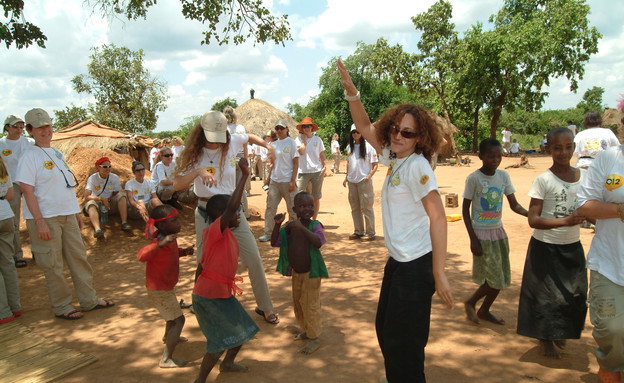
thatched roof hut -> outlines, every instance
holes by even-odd
[[[145,136],[124,132],[98,123],[92,120],[88,120],[83,122],[76,122],[55,132],[52,141],[52,146],[60,150],[67,157],[78,146],[89,148],[104,149],[114,151],[121,154],[129,154],[133,158],[146,164],[149,163],[149,152],[152,140]]]
[[[624,142],[624,126],[622,123],[622,118],[624,118],[624,111],[618,111],[617,109],[607,108],[604,113],[602,117],[603,122],[602,126],[606,128],[610,128],[615,127],[616,133],[617,131],[617,136],[620,142]]]
[[[260,99],[254,98],[247,101],[236,108],[237,122],[245,127],[247,132],[252,133],[261,137],[268,131],[272,130],[276,121],[281,118],[286,119],[288,126],[291,130],[294,129],[297,124],[291,116],[284,112],[276,108],[269,103]]]
[[[455,156],[457,149],[456,144],[454,140],[454,134],[458,133],[458,128],[453,124],[442,117],[431,111],[431,114],[441,130],[444,138],[447,142],[444,146],[439,149],[438,154],[438,159],[443,160],[447,158]]]

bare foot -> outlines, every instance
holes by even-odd
[[[475,307],[467,301],[465,301],[464,304],[467,319],[477,324],[481,323],[480,322],[476,312]]]
[[[232,363],[228,364],[221,363],[219,367],[219,371],[222,372],[247,372],[249,369],[245,366],[241,364],[236,363]]]
[[[294,335],[296,335],[302,332],[300,328],[296,326],[292,325],[289,325],[284,329]]]
[[[478,318],[482,319],[483,320],[489,321],[496,324],[503,325],[505,324],[505,321],[501,318],[498,317],[494,315],[490,312],[489,311],[485,312],[479,311],[477,313]]]
[[[560,353],[556,350],[555,345],[553,341],[545,340],[540,340],[540,344],[542,347],[544,356],[555,359],[561,359],[561,357]]]
[[[555,340],[554,342],[555,346],[559,347],[560,349],[564,349],[566,347],[567,343],[568,342],[564,339],[565,340]]]
[[[317,350],[320,346],[320,339],[318,338],[314,338],[316,339],[313,339],[309,342],[304,347],[299,350],[299,352],[307,355],[312,353]]]
[[[188,342],[188,338],[184,337],[185,336],[180,336],[178,340],[178,343],[181,343]],[[163,337],[162,340],[163,344],[166,343],[166,337]]]
[[[294,340],[304,340],[308,339],[306,332],[302,332],[296,335],[295,334]]]
[[[162,368],[176,368],[183,367],[189,362],[170,358],[166,359],[162,359],[159,363],[159,367]]]

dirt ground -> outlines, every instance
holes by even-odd
[[[382,228],[379,195],[386,170],[382,165],[375,177],[377,241],[366,243],[346,239],[353,229],[346,189],[342,187],[343,174],[326,177],[319,219],[324,223],[328,242],[322,249],[331,277],[322,283],[324,330],[321,349],[308,357],[296,352],[301,346],[285,328],[295,323],[290,294],[290,280],[276,273],[277,250],[266,243],[259,244],[276,312],[280,313],[281,321],[277,326],[266,323],[253,311],[256,306],[245,271],[241,302],[261,329],[256,338],[244,345],[237,361],[249,366],[249,372],[240,374],[211,372],[208,382],[301,382],[376,382],[383,373],[383,361],[377,343],[373,324],[383,268],[387,257]],[[25,311],[19,322],[41,335],[66,347],[97,356],[99,361],[60,379],[68,383],[194,381],[204,352],[205,340],[192,313],[185,309],[186,324],[182,334],[190,340],[178,346],[175,357],[192,361],[188,368],[160,369],[157,364],[163,348],[161,341],[164,323],[148,301],[144,286],[144,265],[136,260],[137,249],[148,242],[142,237],[142,223],[133,221],[134,232],[131,236],[120,230],[118,220],[106,229],[106,239],[97,241],[92,236],[93,231],[86,219],[83,234],[94,271],[94,284],[100,296],[117,302],[114,308],[89,312],[82,320],[68,321],[55,318],[50,310],[42,271],[31,261],[25,224],[21,231],[29,266],[19,270],[22,303]],[[570,341],[560,361],[542,357],[537,341],[515,334],[519,290],[526,249],[531,233],[526,219],[512,212],[505,201],[504,224],[510,236],[512,279],[512,286],[501,293],[492,310],[507,321],[503,326],[486,323],[476,325],[466,320],[461,302],[478,287],[471,281],[471,257],[468,238],[462,221],[449,223],[449,236],[447,268],[457,306],[450,311],[434,296],[432,324],[426,359],[428,381],[441,383],[554,382],[595,382],[598,366],[592,353],[595,345],[591,336],[591,325],[588,319],[581,339]],[[481,165],[475,156],[470,167],[438,166],[436,174],[441,193],[459,193],[460,208],[447,208],[447,214],[461,213],[461,198],[465,177]],[[516,188],[518,201],[528,209],[529,200],[527,193],[533,179],[551,165],[550,157],[530,157],[531,168],[507,169]],[[194,257],[182,258],[178,296],[190,303],[195,263]],[[185,225],[179,237],[180,246],[194,244],[192,207],[187,205],[182,214]],[[249,205],[264,214],[265,194],[260,181],[253,181]],[[250,222],[256,236],[260,236],[264,221],[255,216]],[[582,229],[582,241],[587,252],[592,238],[591,230]],[[500,168],[518,162],[519,158],[504,158]]]

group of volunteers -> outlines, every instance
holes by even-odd
[[[298,136],[292,139],[287,121],[277,120],[270,134],[260,137],[245,131],[231,108],[222,111],[207,111],[190,131],[185,142],[162,143],[150,165],[157,187],[145,179],[145,165],[136,160],[131,167],[136,177],[126,183],[124,194],[107,157],[96,160],[97,173],[88,178],[84,210],[94,227],[96,237],[101,237],[102,212],[118,211],[124,231],[128,229],[127,216],[143,218],[150,243],[138,250],[138,260],[146,263],[147,296],[165,321],[164,349],[158,365],[163,368],[184,367],[188,362],[173,357],[177,345],[187,339],[181,335],[185,321],[175,290],[179,277],[179,257],[196,254],[197,265],[192,306],[207,344],[196,382],[204,382],[222,356],[219,372],[248,371],[235,360],[243,345],[260,330],[235,296],[241,294],[237,272],[239,261],[247,267],[258,315],[272,325],[281,321],[274,309],[258,242],[268,242],[279,250],[276,272],[291,277],[294,314],[299,328],[293,339],[306,341],[299,352],[310,355],[322,345],[321,281],[330,276],[321,251],[326,239],[323,226],[317,219],[325,170],[324,143],[315,133],[320,127],[308,116],[297,125]],[[600,115],[594,112],[586,114],[583,131],[577,133],[566,127],[552,129],[546,136],[545,149],[552,157],[552,166],[532,182],[528,211],[517,201],[510,174],[498,168],[505,148],[497,139],[484,139],[478,148],[482,166],[466,178],[462,211],[473,257],[472,279],[479,287],[462,303],[468,320],[477,324],[484,321],[502,325],[506,322],[490,310],[500,291],[510,286],[509,240],[501,219],[504,196],[514,212],[526,217],[534,231],[528,245],[518,309],[517,334],[538,339],[546,356],[559,359],[568,339],[579,339],[589,306],[601,382],[619,381],[624,365],[624,260],[620,249],[624,246],[624,149],[608,129],[600,128]],[[431,160],[444,141],[440,130],[426,108],[410,103],[390,107],[372,124],[361,101],[360,94],[341,60],[337,64],[352,118],[343,186],[347,187],[354,228],[348,240],[375,240],[373,177],[380,162],[388,167],[381,191],[382,225],[389,255],[384,269],[375,321],[376,334],[386,367],[382,382],[425,382],[425,349],[429,337],[432,297],[435,292],[450,309],[456,304],[445,270],[447,247],[447,221]],[[45,276],[53,312],[58,318],[79,319],[89,310],[114,306],[114,302],[98,298],[92,286],[92,274],[80,232],[82,221],[74,190],[78,183],[61,153],[50,146],[52,127],[47,112],[34,108],[22,119],[12,115],[5,122],[6,137],[0,140],[0,244],[3,282],[0,293],[0,322],[22,314],[15,268],[21,256],[17,248],[13,201],[22,192],[32,252]],[[267,191],[264,232],[257,241],[247,221],[245,199],[252,174],[262,179]],[[176,195],[191,187],[198,200],[194,215],[196,247],[179,248],[176,237],[182,227]],[[580,223],[586,220],[595,223],[595,235],[586,261],[580,238]],[[80,308],[73,308],[71,290],[63,274],[63,263],[70,269]],[[340,174],[340,147],[334,135],[331,146],[335,174]],[[289,217],[276,211],[283,198]],[[24,125],[34,140],[21,137]]]

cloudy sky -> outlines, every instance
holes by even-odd
[[[283,46],[274,44],[233,46],[201,45],[203,27],[201,23],[184,19],[179,1],[162,1],[150,9],[146,21],[105,20],[88,7],[83,0],[28,0],[25,9],[26,20],[38,25],[48,37],[47,48],[32,47],[21,50],[0,46],[0,86],[3,91],[0,113],[3,119],[10,114],[24,115],[30,108],[41,107],[49,111],[62,109],[72,103],[84,107],[91,99],[72,90],[70,79],[76,75],[86,73],[91,47],[109,43],[145,51],[145,64],[151,73],[167,83],[169,100],[167,110],[159,115],[158,130],[176,130],[186,117],[204,113],[218,100],[231,96],[241,104],[249,98],[249,90],[254,87],[256,96],[284,110],[288,103],[306,104],[318,91],[318,80],[322,69],[332,57],[352,55],[358,41],[373,43],[381,36],[393,43],[400,43],[408,51],[414,51],[418,36],[409,18],[426,10],[435,0],[414,1],[396,0],[266,0],[265,4],[276,14],[288,14],[294,40]],[[604,36],[599,45],[599,51],[586,66],[585,78],[581,81],[578,94],[571,93],[565,80],[552,81],[545,109],[567,108],[576,105],[586,89],[596,86],[605,88],[604,102],[612,108],[624,90],[624,24],[620,21],[624,11],[624,1],[588,0],[592,13],[589,20]],[[452,0],[456,31],[464,31],[477,21],[487,22],[487,18],[501,7],[501,0]]]

